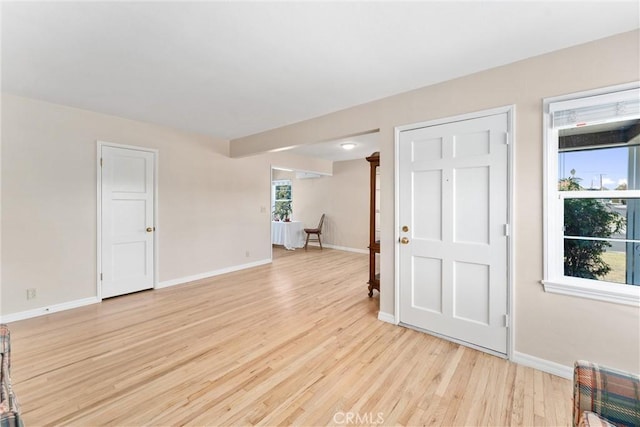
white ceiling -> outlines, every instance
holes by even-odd
[[[232,139],[289,124],[409,90],[640,27],[639,2],[588,1],[512,2],[477,1],[369,2],[2,2],[2,90],[10,93],[215,136]]]

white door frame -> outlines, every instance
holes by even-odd
[[[394,324],[400,325],[400,240],[399,203],[399,144],[401,132],[432,126],[506,113],[508,125],[507,136],[508,151],[507,158],[507,191],[508,221],[509,227],[507,239],[507,313],[508,317],[507,356],[511,360],[514,351],[515,343],[515,324],[514,320],[515,296],[514,282],[515,274],[515,247],[513,243],[515,239],[514,190],[515,162],[515,104],[459,115],[394,127],[394,272]]]
[[[97,182],[96,202],[97,212],[97,249],[96,292],[97,298],[100,302],[102,298],[101,276],[102,270],[102,209],[101,204],[102,194],[102,176],[101,159],[102,147],[109,147],[125,149],[130,149],[153,153],[154,155],[153,175],[154,179],[154,186],[153,190],[154,196],[154,225],[157,229],[154,233],[153,254],[154,269],[153,274],[153,288],[157,288],[159,275],[159,255],[158,250],[159,244],[158,199],[158,158],[159,151],[151,148],[120,144],[113,143],[97,140],[96,164]]]

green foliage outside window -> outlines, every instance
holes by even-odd
[[[291,185],[277,185],[276,188],[276,192],[275,199],[278,200],[291,200]]]
[[[617,213],[609,210],[600,200],[585,198],[565,198],[564,203],[564,223],[566,236],[585,236],[599,238],[609,238],[614,234],[621,232],[624,227],[624,217]],[[606,241],[598,240],[564,239],[564,272],[565,276],[593,279],[601,278],[611,271],[611,267],[603,260],[602,255],[611,244]],[[572,177],[559,180],[559,191],[580,191],[584,190],[579,183],[580,179]]]

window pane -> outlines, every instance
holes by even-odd
[[[606,199],[566,198],[564,202],[564,274],[567,276],[585,278],[627,284],[640,285],[640,198],[623,198],[615,200]]]
[[[628,190],[628,176],[629,154],[631,147],[616,147],[614,148],[605,148],[582,151],[559,152],[559,174],[561,182],[569,178],[576,180],[581,188],[569,188],[560,186],[560,191],[573,190]]]
[[[584,278],[630,285],[640,285],[639,261],[640,253],[640,244],[635,243],[625,243],[618,241],[598,241],[575,239],[564,239],[564,272],[565,276]]]
[[[276,185],[275,192],[275,199],[278,200],[290,200],[291,198],[291,185]]]
[[[640,183],[637,175],[640,168],[640,158],[637,154],[638,146],[640,142],[640,120],[625,121],[566,129],[559,131],[558,148],[558,166],[559,190],[563,191],[572,190],[617,190],[640,189]]]
[[[564,198],[564,236],[616,239],[635,239],[640,240],[640,234],[637,229],[633,234],[634,227],[627,227],[628,218],[634,218],[633,214],[636,212],[640,199],[634,198],[604,199],[574,198]]]

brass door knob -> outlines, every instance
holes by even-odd
[[[409,239],[407,237],[403,237],[400,239],[400,243],[404,244],[408,244],[409,243]]]
[[[151,227],[147,227],[146,230],[148,232],[152,232],[153,230],[153,228]]]

